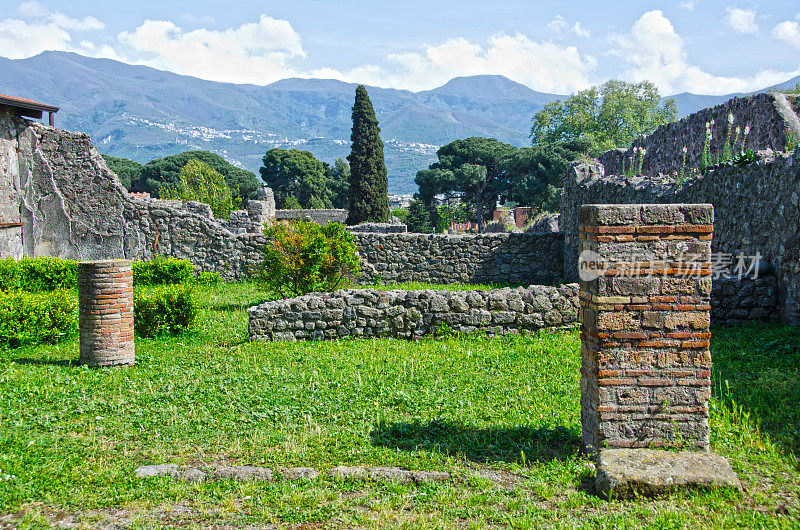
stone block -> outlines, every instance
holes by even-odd
[[[604,498],[629,498],[639,495],[650,496],[661,495],[686,490],[717,488],[726,488],[742,491],[742,486],[737,476],[726,459],[714,453],[683,451],[679,452],[645,449],[601,449],[597,457],[596,492]]]

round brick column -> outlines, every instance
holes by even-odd
[[[78,271],[80,347],[80,363],[95,366],[105,366],[127,364],[133,364],[135,359],[134,349],[133,283],[132,264],[130,260],[101,260],[101,261],[80,262]]]

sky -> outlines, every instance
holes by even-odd
[[[567,94],[613,79],[654,82],[664,96],[682,92],[721,94],[756,90],[800,75],[800,0],[745,2],[698,0],[619,2],[578,1],[550,2],[515,0],[394,0],[312,0],[272,1],[132,0],[34,1],[0,0],[0,56],[20,60],[48,50],[69,51],[92,57],[103,57],[215,81],[264,85],[289,77],[326,78],[415,91],[432,89],[459,75],[500,74],[540,92]]]

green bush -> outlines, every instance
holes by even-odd
[[[221,274],[214,272],[200,272],[193,280],[195,284],[200,285],[214,285],[219,284],[222,280]]]
[[[54,343],[73,334],[77,329],[77,305],[74,293],[62,290],[57,290],[52,292],[30,293],[23,291],[0,293],[0,347],[16,347],[28,344],[45,343]]]
[[[191,262],[183,259],[156,257],[150,260],[133,262],[133,274],[134,284],[138,286],[146,286],[170,284],[179,284],[191,281],[194,277],[194,268]]]
[[[262,286],[285,297],[287,292],[298,296],[313,291],[330,291],[336,289],[344,279],[354,278],[360,271],[356,250],[352,234],[340,223],[331,222],[323,226],[310,222],[297,222],[293,223],[279,223],[264,231],[270,242],[264,247],[262,264],[257,273],[257,280]]]
[[[192,285],[185,284],[181,285],[166,285],[157,287],[150,290],[134,289],[134,313],[135,331],[138,336],[145,337],[152,337],[167,334],[177,335],[191,328],[196,321],[199,311],[199,303],[194,293]]]
[[[77,287],[77,277],[78,261],[49,257],[39,257],[35,258],[24,258],[17,261],[12,258],[0,259],[0,290],[7,291],[21,290],[32,292],[52,291],[66,289],[72,289]]]

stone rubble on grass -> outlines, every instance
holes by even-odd
[[[292,468],[278,468],[278,471],[284,480],[294,481],[302,479],[314,479],[319,476],[319,472],[313,468],[307,467],[294,467]]]
[[[175,464],[154,465],[142,466],[135,470],[135,477],[149,477],[166,476],[192,483],[202,482],[208,477],[220,480],[241,480],[272,481],[274,477],[273,472],[267,468],[252,466],[213,466],[206,472],[196,468],[182,468]],[[345,479],[358,479],[407,483],[427,483],[444,481],[452,478],[452,474],[447,472],[407,470],[395,467],[338,466],[329,470],[327,476]],[[303,479],[316,479],[320,474],[316,469],[308,467],[295,467],[291,468],[278,468],[278,473],[282,479],[292,481]]]
[[[246,481],[250,480],[259,481],[270,481],[274,478],[271,470],[263,467],[251,466],[217,466],[208,471],[211,477],[222,480],[233,480]]]
[[[638,495],[652,496],[669,493],[679,490],[710,488],[731,488],[741,491],[742,487],[737,476],[726,459],[714,453],[685,451],[677,452],[636,448],[638,449],[601,449],[597,457],[596,492],[604,498],[628,498]]]

